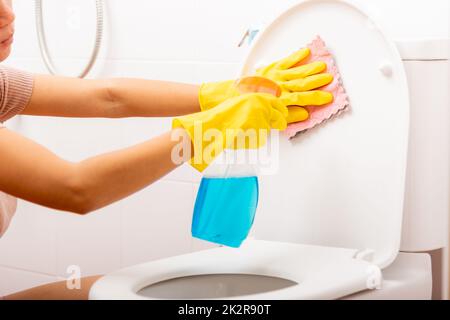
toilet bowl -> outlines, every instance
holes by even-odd
[[[351,108],[334,119],[291,140],[280,135],[278,169],[275,174],[260,176],[260,200],[251,237],[239,249],[222,247],[181,255],[128,267],[108,274],[96,282],[90,292],[90,299],[370,299],[431,299],[431,260],[427,253],[415,253],[413,249],[425,246],[431,250],[445,246],[438,234],[448,232],[434,227],[433,244],[425,243],[427,233],[422,234],[420,243],[408,243],[408,253],[400,252],[403,222],[410,117],[417,96],[426,96],[418,92],[409,93],[404,64],[396,47],[379,29],[366,13],[355,6],[352,0],[301,1],[280,15],[257,35],[238,76],[252,75],[256,68],[281,57],[307,43],[318,34],[324,39],[335,56],[350,100]],[[440,119],[448,119],[448,96],[446,101],[426,101],[440,110],[434,116]],[[431,142],[443,154],[448,151],[448,135],[440,141],[433,132]],[[432,223],[416,225],[413,218],[407,221],[416,232],[423,226],[447,224],[440,214]],[[413,145],[417,148],[431,148],[425,132]],[[424,175],[437,183],[443,177],[424,170]],[[427,99],[443,96],[427,93]],[[442,166],[442,175],[448,174],[448,167]],[[421,210],[421,217],[429,216],[429,211]],[[411,54],[403,43],[402,52]],[[445,199],[440,203],[448,203],[448,191]],[[418,195],[407,201],[417,201]],[[424,194],[425,200],[433,198]],[[449,128],[449,124],[438,127]]]
[[[262,299],[273,299],[274,295],[279,299],[333,299],[366,289],[380,283],[381,272],[366,261],[354,259],[355,251],[350,249],[325,247],[258,240],[250,240],[243,244],[239,250],[224,247],[212,249],[133,266],[110,274],[97,282],[89,297],[94,299],[107,297],[111,299]]]

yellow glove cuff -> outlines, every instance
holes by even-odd
[[[200,87],[198,97],[199,95],[199,101],[200,107],[202,111],[208,110],[218,105],[224,101],[235,96],[239,95],[239,92],[235,89],[235,80],[230,80],[226,81],[210,83],[203,83]]]
[[[224,149],[224,141],[216,141],[212,136],[212,140],[204,140],[203,131],[209,129],[208,122],[212,117],[212,115],[205,114],[204,116],[198,113],[194,114],[188,115],[173,119],[172,126],[173,129],[182,128],[187,132],[191,140],[193,152],[188,162],[192,167],[202,173],[209,165]]]

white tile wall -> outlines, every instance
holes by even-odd
[[[117,203],[94,212],[87,216],[82,216],[66,213],[60,213],[56,216],[52,218],[56,220],[56,257],[57,275],[64,277],[68,275],[67,268],[72,265],[79,266],[83,276],[103,274],[120,268],[121,262],[121,253],[122,231],[121,219],[122,203]]]
[[[23,290],[36,286],[61,280],[56,277],[44,274],[22,270],[16,268],[12,268],[0,267],[0,296],[4,296],[9,294]]]
[[[192,183],[186,183],[161,181],[122,201],[122,225],[123,229],[122,248],[122,265],[126,266],[150,260],[188,252],[191,248],[190,233],[191,214],[194,202],[194,189]]]
[[[68,265],[75,264],[80,266],[84,275],[103,273],[131,264],[211,247],[208,243],[190,238],[190,224],[193,205],[200,176],[188,166],[183,166],[165,177],[161,181],[122,201],[85,217],[81,217],[51,210],[22,201],[11,228],[0,241],[0,295],[64,277]],[[105,35],[99,59],[89,77],[137,77],[195,83],[233,78],[237,75],[239,64],[248,49],[245,45],[238,49],[237,44],[248,27],[258,25],[297,1],[293,0],[167,0],[163,1],[149,0],[106,0]],[[169,129],[171,119],[125,119],[121,120],[79,119],[60,119],[19,117],[9,122],[8,126],[38,141],[66,159],[77,160],[148,139]],[[44,0],[44,16],[49,46],[58,68],[67,75],[76,75],[84,64],[93,44],[94,32],[94,1],[64,0]],[[445,0],[354,0],[354,2],[367,6],[374,16],[382,19],[388,33],[395,38],[448,36],[448,22],[449,2]],[[35,34],[33,0],[15,0],[16,32],[13,54],[6,64],[34,72],[47,73],[41,60]],[[408,5],[408,15],[398,15]]]

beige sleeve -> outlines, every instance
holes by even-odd
[[[29,101],[33,90],[33,75],[29,73],[4,66],[0,66],[0,122],[3,122],[20,113],[25,108]]]

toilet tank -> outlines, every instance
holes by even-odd
[[[450,72],[449,55],[449,39],[443,40],[413,41],[397,41],[397,46],[402,57],[407,75],[410,95],[410,128],[404,208],[401,251],[427,251],[441,248],[446,246],[449,229],[448,225],[450,189],[449,185],[450,175],[450,125],[449,76]]]

